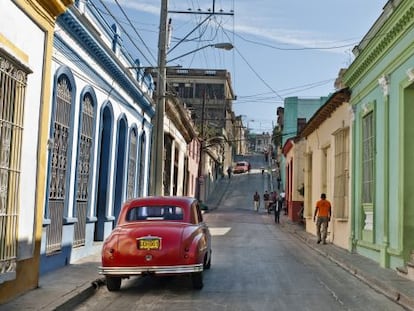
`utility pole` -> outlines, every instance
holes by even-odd
[[[197,199],[201,201],[201,189],[202,183],[204,183],[205,182],[204,177],[204,173],[203,164],[204,166],[203,156],[205,145],[204,132],[205,112],[206,91],[205,89],[204,91],[202,104],[201,119],[201,140],[200,149],[199,160],[198,173],[197,182],[198,186],[197,191]]]
[[[160,26],[159,33],[158,71],[157,78],[157,90],[156,94],[157,98],[156,114],[153,134],[152,151],[152,156],[151,169],[152,171],[151,195],[164,195],[163,184],[164,162],[164,123],[166,92],[165,93],[166,85],[166,67],[167,41],[168,35],[167,26],[168,4],[168,0],[161,0]]]
[[[168,17],[168,13],[179,13],[208,14],[209,16],[203,21],[185,37],[169,50],[170,52],[188,37],[193,32],[205,22],[213,15],[233,15],[233,13],[221,13],[215,12],[215,0],[213,0],[213,12],[204,13],[202,12],[188,12],[168,11],[168,0],[161,0],[160,22],[158,50],[158,66],[156,93],[156,97],[157,101],[156,106],[156,115],[154,121],[152,145],[150,194],[154,196],[159,195],[164,195],[163,175],[164,171],[164,121],[166,97],[166,81],[167,45],[169,34],[168,30],[169,26],[167,22]],[[233,45],[223,44],[211,44],[210,46],[228,50],[233,48]],[[200,49],[184,54],[185,55],[192,53]]]

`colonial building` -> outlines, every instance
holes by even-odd
[[[248,152],[247,147],[248,143],[247,142],[247,136],[246,129],[243,124],[242,116],[236,116],[235,119],[233,133],[234,131],[234,144],[235,154],[238,155],[244,155]]]
[[[285,166],[286,178],[284,190],[285,190],[285,206],[287,214],[290,220],[297,222],[301,220],[301,215],[303,211],[304,181],[305,147],[306,145],[305,141],[301,140],[299,136],[297,136],[287,140],[282,150]]]
[[[0,274],[0,304],[38,286],[39,266],[44,204],[45,200],[47,151],[48,145],[48,121],[50,117],[51,77],[51,62],[53,46],[53,32],[56,19],[74,2],[70,0],[30,1],[17,0],[15,1],[2,1],[0,13],[0,131]]]
[[[321,193],[325,193],[333,206],[328,239],[331,242],[343,248],[348,248],[350,223],[351,169],[351,159],[350,155],[351,145],[351,131],[352,114],[349,103],[350,93],[349,89],[345,88],[334,93],[327,99],[326,103],[317,110],[304,127],[298,137],[301,141],[302,147],[297,156],[303,161],[287,161],[288,169],[287,188],[297,195],[300,191],[303,202],[291,201],[293,217],[295,215],[299,204],[304,206],[303,214],[307,231],[316,235],[316,227],[313,221],[313,216],[316,203],[320,198]],[[296,183],[292,183],[292,187],[289,186],[293,168],[295,171]]]
[[[167,68],[167,86],[168,92],[179,98],[183,103],[185,107],[191,111],[191,116],[198,130],[202,144],[201,149],[202,151],[200,161],[201,165],[197,181],[198,190],[196,191],[197,197],[203,200],[206,199],[213,189],[217,179],[221,177],[225,169],[232,165],[232,160],[235,148],[235,142],[234,127],[235,117],[232,108],[232,102],[235,97],[232,87],[230,73],[225,70],[192,69],[176,68]],[[157,74],[156,70],[151,71],[156,81]]]
[[[43,206],[43,223],[41,255],[41,273],[55,269],[99,250],[101,243],[115,226],[122,203],[131,197],[144,196],[148,193],[151,138],[152,130],[151,120],[155,113],[152,101],[152,95],[154,86],[151,75],[145,75],[142,69],[127,69],[135,66],[140,61],[131,58],[122,45],[121,35],[117,25],[109,26],[93,6],[88,6],[87,2],[79,1],[58,18],[54,34],[54,47],[51,68],[53,80],[49,82],[52,89],[48,119],[44,121],[45,130],[48,134],[45,171],[47,183],[45,189],[46,197]]]
[[[309,98],[289,97],[284,99],[284,109],[280,108],[277,110],[278,120],[278,125],[282,132],[281,146],[283,150],[288,140],[297,136],[306,123],[312,116],[325,102],[327,98],[326,97],[314,98]],[[286,185],[287,164],[284,157],[280,157],[280,175],[282,188]]]
[[[199,139],[197,130],[191,118],[191,113],[184,107],[179,98],[170,96],[172,97],[167,97],[166,106],[166,113],[164,117],[164,167],[163,190],[164,195],[177,195],[196,196],[196,181],[199,169],[199,163],[201,148],[201,143]]]
[[[351,227],[349,248],[378,262],[381,266],[394,268],[401,267],[401,271],[407,274],[413,265],[414,235],[414,210],[413,206],[414,172],[414,142],[412,138],[414,131],[413,121],[414,117],[414,48],[413,44],[414,30],[414,3],[410,0],[394,0],[387,2],[381,15],[358,45],[353,50],[356,57],[344,75],[344,84],[352,89],[351,105],[354,116],[352,124],[352,171],[353,181],[351,205],[352,209],[349,221]]]
[[[271,137],[270,133],[266,132],[262,132],[264,133],[259,133],[255,135],[255,144],[254,142],[255,148],[255,152],[260,153],[268,153],[270,149],[272,144]]]

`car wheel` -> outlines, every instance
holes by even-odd
[[[119,291],[121,286],[121,281],[122,281],[120,277],[106,277],[106,284],[108,291]]]
[[[203,272],[195,272],[194,274],[193,272],[191,276],[193,288],[196,289],[202,289],[203,287]]]
[[[206,254],[205,259],[204,265],[204,269],[210,269],[211,267],[211,252],[210,250],[210,254]]]

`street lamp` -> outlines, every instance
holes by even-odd
[[[167,63],[172,62],[185,56],[189,55],[206,48],[208,47],[212,47],[214,48],[228,50],[226,51],[233,49],[234,46],[230,43],[214,43],[216,44],[211,44],[200,47],[184,54],[180,56],[174,58],[167,61]]]
[[[169,25],[167,24],[168,6],[168,0],[162,0],[161,3],[160,24],[159,37],[158,65],[157,84],[156,94],[157,98],[156,115],[154,121],[154,129],[152,145],[151,180],[150,195],[163,195],[164,152],[164,123],[166,88],[166,67],[167,45],[169,33],[168,32]],[[204,46],[167,61],[170,62],[208,47],[212,47],[220,49],[231,50],[234,46],[230,43],[217,43]]]

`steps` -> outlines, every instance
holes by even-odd
[[[409,279],[410,280],[414,281],[414,251],[412,251],[410,255],[410,260],[402,267],[397,267],[396,269],[399,275]]]

